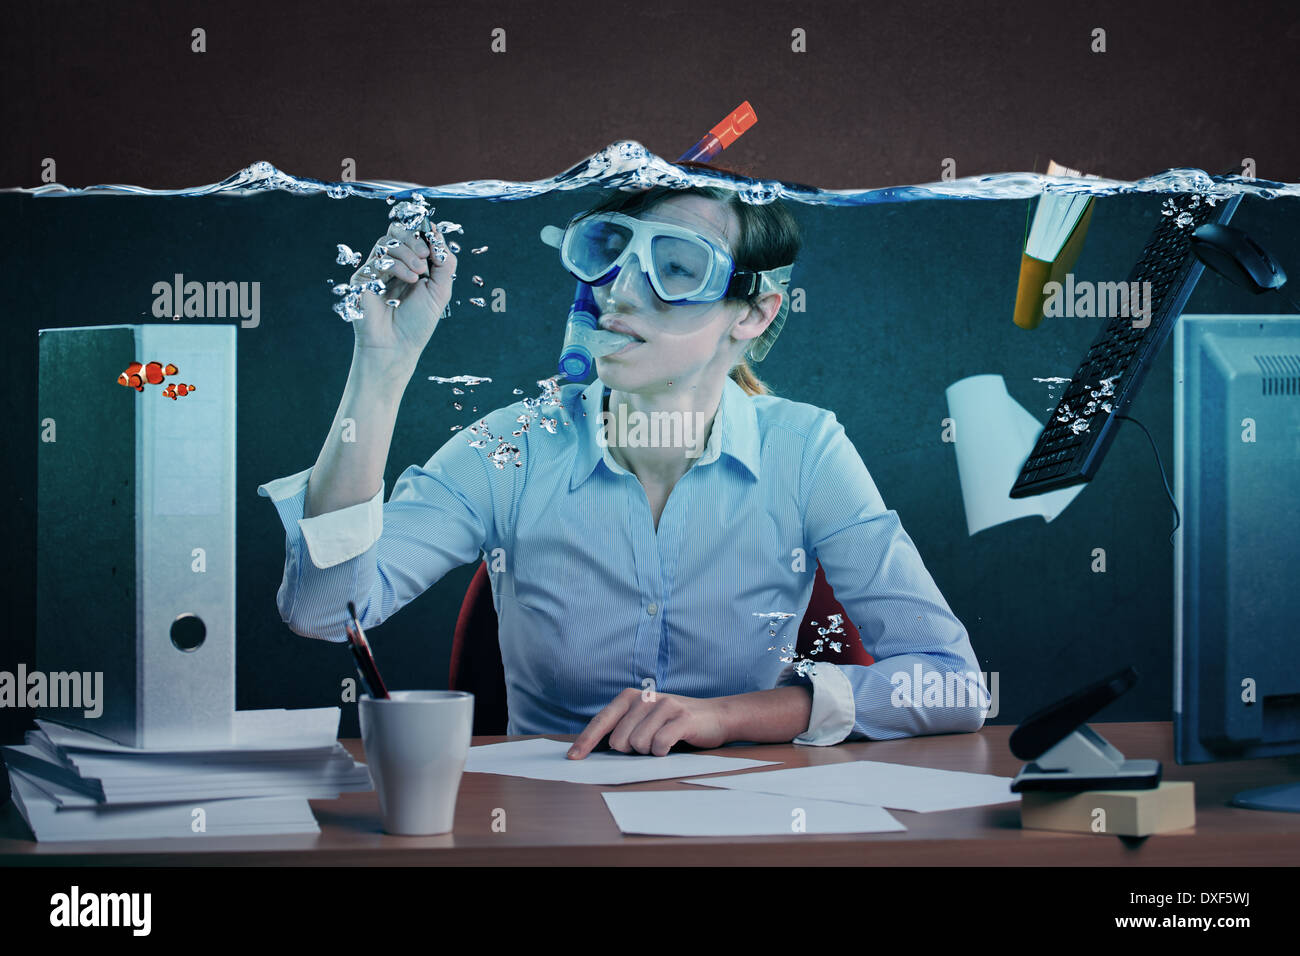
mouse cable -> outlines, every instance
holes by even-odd
[[[1174,511],[1174,526],[1170,536],[1170,543],[1173,544],[1173,540],[1180,523],[1180,515],[1172,492],[1169,486],[1157,446],[1149,432],[1138,420],[1122,414],[1114,416],[1120,419],[1131,421],[1139,427],[1146,435],[1156,456],[1157,463],[1166,492]]]

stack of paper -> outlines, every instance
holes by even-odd
[[[355,762],[338,741],[339,707],[294,710],[236,711],[234,739],[220,749],[134,748],[84,730],[37,719],[38,730],[26,734],[26,745],[3,747],[16,806],[39,841],[305,833],[320,832],[307,800],[336,798],[341,792],[372,789],[367,766]]]

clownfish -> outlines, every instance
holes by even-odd
[[[139,392],[143,392],[145,384],[161,384],[166,376],[174,375],[178,373],[177,367],[170,363],[150,362],[146,364],[138,362],[133,362],[117,377],[117,384],[134,388]]]
[[[163,390],[162,394],[166,397],[176,400],[180,396],[184,396],[189,393],[196,391],[196,387],[192,385],[181,383],[171,383]]]

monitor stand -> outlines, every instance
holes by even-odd
[[[1232,806],[1250,809],[1300,813],[1300,782],[1241,791],[1229,802]]]

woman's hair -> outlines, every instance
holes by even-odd
[[[743,202],[736,191],[722,187],[693,185],[685,188],[654,186],[638,192],[615,192],[581,215],[582,217],[603,212],[618,212],[632,217],[671,197],[696,195],[726,203],[738,215],[740,235],[732,240],[733,256],[737,269],[757,272],[794,263],[802,243],[799,226],[787,207],[779,200],[762,205]],[[772,390],[755,375],[744,356],[729,372],[730,377],[749,395],[772,394]],[[684,162],[675,165],[685,170],[718,173],[729,178],[740,178],[731,171],[704,163]],[[756,293],[744,300],[755,307],[760,295]]]

